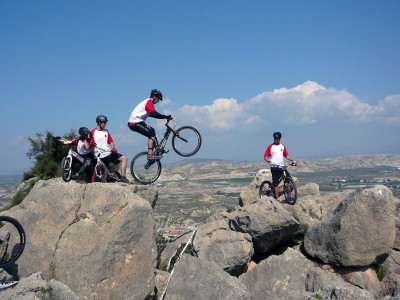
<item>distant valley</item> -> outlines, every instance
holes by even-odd
[[[232,208],[238,204],[238,197],[241,192],[251,182],[258,170],[270,167],[264,162],[239,162],[219,160],[207,160],[187,159],[177,163],[163,165],[163,171],[161,176],[155,184],[160,194],[154,212],[157,227],[161,229],[172,224],[189,224],[200,222],[217,211]],[[336,192],[368,185],[384,184],[388,186],[396,197],[400,198],[400,154],[398,155],[386,155],[350,156],[316,160],[298,158],[298,167],[290,167],[291,174],[297,178],[300,186],[312,182],[319,184],[322,193]],[[12,198],[19,183],[21,176],[0,176],[0,202],[9,202]],[[132,177],[128,177],[132,182]]]

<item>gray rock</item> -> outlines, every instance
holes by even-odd
[[[11,215],[18,218],[25,229],[28,245],[18,262],[19,276],[23,277],[40,270],[47,280],[55,278],[64,283],[82,298],[108,299],[112,298],[127,299],[145,299],[153,293],[155,285],[156,246],[155,242],[153,213],[150,202],[136,194],[134,185],[93,183],[85,185],[71,181],[66,183],[59,179],[39,181],[21,204],[10,211]]]
[[[330,263],[337,266],[366,266],[379,263],[386,259],[393,245],[395,236],[394,205],[392,194],[390,190],[384,186],[376,186],[371,188],[359,189],[351,192],[345,200],[340,203],[330,218],[309,227],[304,240],[305,249],[308,254],[326,263]]]
[[[254,253],[251,236],[249,234],[232,231],[229,227],[227,218],[202,225],[198,229],[194,239],[194,247],[198,257],[204,258],[208,260],[213,261],[219,265],[223,270],[236,277],[246,271],[251,258]]]
[[[253,240],[254,248],[256,253],[264,253],[283,243],[291,240],[297,235],[303,233],[302,228],[299,223],[288,211],[284,209],[280,203],[268,197],[261,199],[255,203],[242,208],[234,214],[229,223],[232,230],[250,234]]]
[[[258,201],[259,199],[259,188],[262,182],[266,180],[271,180],[271,174],[270,169],[262,169],[260,170],[259,170],[249,186],[242,191],[239,198],[239,204],[240,206],[244,206],[249,205]]]
[[[184,254],[175,266],[174,272],[172,276],[164,300],[180,299],[203,300],[215,299],[224,300],[246,299],[250,299],[250,295],[245,285],[240,282],[237,278],[231,276],[225,272],[214,262]]]
[[[37,272],[27,277],[20,280],[18,284],[13,287],[0,292],[0,299],[19,300],[44,299],[42,300],[79,300],[79,297],[70,289],[62,283],[56,280],[51,280],[50,283],[45,281],[41,272]]]
[[[323,270],[316,266],[298,251],[289,248],[281,255],[277,256],[273,255],[262,261],[253,269],[239,277],[240,281],[246,285],[251,294],[251,299],[319,299],[335,299],[329,296],[335,294],[341,296],[336,299],[374,299],[370,293],[346,282],[338,276],[327,271]],[[347,297],[341,297],[344,293]]]
[[[169,262],[174,255],[175,255],[177,250],[179,249],[182,244],[186,244],[189,240],[192,235],[192,231],[189,231],[174,239],[167,242],[165,247],[161,253],[160,254],[158,260],[157,268],[161,270],[166,270],[167,267]]]

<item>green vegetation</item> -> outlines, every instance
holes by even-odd
[[[178,259],[181,254],[182,251],[186,244],[181,244],[173,258],[171,260],[170,266],[168,270],[165,271],[170,272],[174,267],[174,266]],[[193,256],[195,252],[194,248],[192,244],[189,244],[183,253],[191,255]]]
[[[388,267],[382,264],[380,264],[375,266],[376,275],[377,275],[379,281],[381,281],[386,277],[384,276],[388,275],[389,271]]]
[[[50,279],[57,279],[56,272],[56,265],[54,261],[52,261],[49,268],[49,273]]]
[[[54,135],[50,132],[46,131],[46,134],[37,133],[35,138],[28,137],[28,139],[31,145],[31,149],[27,152],[27,157],[35,160],[34,165],[28,172],[24,173],[23,177],[23,181],[24,181],[33,177],[38,177],[46,180],[52,178],[58,177],[60,173],[60,164],[63,157],[67,154],[68,150],[68,146],[60,145],[55,139]],[[73,130],[69,130],[71,131],[63,136],[69,138],[75,137],[77,133]]]
[[[31,181],[28,187],[24,189],[17,192],[14,196],[10,204],[7,208],[8,209],[20,204],[22,202],[32,189],[36,182],[37,181]]]
[[[323,298],[317,293],[311,296],[314,297],[312,298],[319,300]]]
[[[229,213],[234,212],[235,211],[235,207],[231,206],[229,206],[228,208],[227,206],[226,212]]]
[[[162,251],[163,251],[166,246],[167,242],[167,238],[166,240],[162,235],[159,234],[156,238],[157,254],[160,255]]]

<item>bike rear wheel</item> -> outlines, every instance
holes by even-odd
[[[25,232],[21,224],[15,219],[11,217],[5,216],[0,216],[0,269],[16,261],[20,257],[23,252],[25,245],[26,241],[26,237]]]
[[[143,184],[150,184],[156,181],[159,177],[161,173],[162,168],[160,160],[147,160],[147,152],[141,152],[134,157],[131,162],[130,167],[132,177],[137,181]]]
[[[107,178],[106,177],[106,171],[104,166],[100,165],[96,165],[94,170],[93,173],[92,178],[92,182],[100,182],[105,183]]]
[[[72,170],[72,161],[70,157],[63,157],[61,163],[61,176],[64,181],[67,182],[71,180]]]
[[[259,194],[260,198],[264,197],[265,196],[270,197],[274,197],[274,189],[272,183],[269,181],[265,181],[261,183],[259,190]]]
[[[175,152],[179,155],[184,157],[188,157],[193,155],[197,153],[201,146],[202,141],[200,133],[193,127],[189,126],[185,126],[176,130],[172,138],[172,146]]]
[[[284,196],[287,204],[293,205],[296,203],[297,199],[297,187],[295,183],[292,178],[288,177],[286,177],[284,183]]]

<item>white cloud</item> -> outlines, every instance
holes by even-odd
[[[213,128],[217,130],[228,130],[233,128],[239,124],[245,122],[248,118],[252,118],[246,112],[243,105],[239,104],[236,99],[219,98],[213,101],[212,105],[198,106],[194,106],[186,105],[179,109],[177,113],[183,118],[190,119],[193,124],[201,124],[207,127]]]
[[[375,106],[361,101],[355,96],[347,91],[330,88],[328,89],[315,82],[309,81],[290,89],[286,88],[277,89],[270,92],[265,92],[256,96],[249,101],[252,105],[257,106],[259,110],[267,110],[276,114],[280,114],[282,120],[289,124],[311,124],[336,122],[339,120],[353,122],[357,123],[375,121],[382,115],[382,111],[387,110],[386,106],[396,107],[400,102],[398,96],[381,102],[379,106]]]

